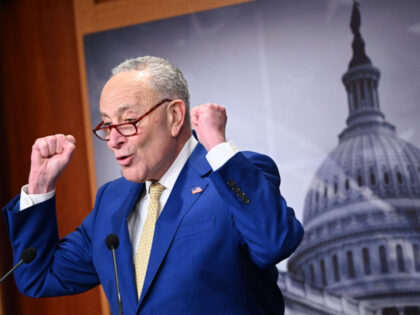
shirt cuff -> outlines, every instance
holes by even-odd
[[[230,141],[226,142],[224,142],[219,144],[214,147],[207,153],[206,157],[210,165],[214,171],[221,167],[222,166],[239,151],[235,145]]]
[[[20,197],[20,211],[50,199],[51,198],[55,195],[55,189],[47,193],[43,194],[28,194],[28,185],[26,185],[22,187]]]

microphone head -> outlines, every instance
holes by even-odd
[[[106,246],[110,249],[117,249],[119,244],[119,240],[116,234],[110,233],[106,238]]]
[[[27,248],[21,253],[20,258],[25,264],[27,264],[33,261],[37,254],[37,250],[34,248]]]

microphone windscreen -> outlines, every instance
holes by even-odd
[[[20,257],[21,261],[22,259],[24,263],[27,264],[33,261],[34,258],[36,257],[37,251],[35,248],[27,248],[21,253]]]
[[[116,234],[110,233],[106,238],[106,246],[110,249],[115,248],[113,249],[117,249],[119,244],[119,240]]]

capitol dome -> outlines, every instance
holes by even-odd
[[[420,200],[420,150],[413,145],[397,137],[393,128],[386,125],[368,125],[354,130],[353,134],[343,134],[339,144],[328,156],[316,172],[305,201],[304,216],[304,224],[307,229],[321,219],[321,217],[335,215],[328,212],[339,211],[343,207],[351,207],[353,211],[366,205],[371,208],[370,204],[376,200],[378,201],[378,206],[384,210],[394,208],[394,199],[405,200],[405,208],[414,208],[419,205],[416,200]]]
[[[420,314],[420,149],[397,137],[394,126],[387,122],[380,108],[377,88],[381,72],[372,65],[364,49],[364,43],[360,34],[360,14],[356,3],[353,9],[351,27],[354,35],[353,48],[353,57],[350,62],[348,71],[343,75],[343,81],[348,95],[349,115],[346,122],[347,126],[339,136],[339,144],[327,157],[316,172],[305,199],[303,224],[305,228],[305,235],[302,243],[288,262],[289,271],[307,282],[326,289],[337,294],[354,298],[380,310],[380,314]]]

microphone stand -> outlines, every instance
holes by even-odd
[[[12,272],[22,264],[23,264],[23,262],[25,261],[21,260],[11,269],[0,279],[0,283],[4,281]]]
[[[20,261],[11,269],[0,279],[0,283],[4,281],[14,270],[24,263],[27,264],[33,261],[37,254],[37,250],[34,248],[27,248],[21,253],[20,257]]]
[[[116,284],[117,292],[117,301],[118,303],[119,315],[122,315],[122,303],[120,291],[119,284],[118,276],[117,271],[116,257],[115,253],[115,249],[113,246],[111,249],[113,257],[114,267],[114,271]]]
[[[119,313],[119,315],[122,315],[122,302],[119,285],[118,275],[116,257],[115,251],[119,244],[119,240],[116,234],[109,234],[106,238],[105,243],[106,241],[106,246],[112,251],[114,270],[115,280],[116,284],[117,296],[117,301]]]

